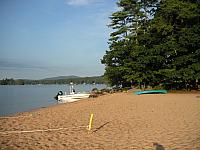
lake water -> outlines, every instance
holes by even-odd
[[[69,85],[0,85],[0,116],[4,116],[13,114],[19,112],[29,111],[37,108],[46,107],[48,106],[57,104],[57,102],[54,98],[58,92],[58,91],[62,90],[61,91],[69,93]],[[101,88],[106,88],[106,85],[101,84],[97,84],[95,85],[75,85],[74,87],[77,93],[78,92],[88,92],[92,90],[94,88],[103,89]]]

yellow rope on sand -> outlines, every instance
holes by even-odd
[[[4,131],[0,132],[0,134],[15,134],[26,133],[41,132],[54,131],[65,130],[75,128],[84,128],[87,126],[78,126],[78,127],[64,128],[59,128],[45,129],[31,130],[27,130],[21,131],[17,130],[19,131]]]
[[[32,117],[32,114],[28,115],[18,116],[12,116],[4,117],[0,117],[0,119],[4,119],[17,118],[21,118]]]

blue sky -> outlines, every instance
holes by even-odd
[[[0,0],[0,20],[1,24],[0,29],[0,79],[7,78],[12,78],[17,79],[21,78],[26,79],[40,79],[50,77],[65,75],[91,76],[102,75],[104,72],[104,65],[101,64],[100,60],[103,56],[108,48],[108,39],[111,31],[107,26],[110,21],[108,17],[117,9],[116,0]]]

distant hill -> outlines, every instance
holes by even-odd
[[[103,76],[84,77],[72,76],[59,76],[57,77],[47,78],[40,80],[33,80],[19,79],[15,80],[11,78],[12,79],[6,79],[0,80],[0,85],[28,85],[45,84],[70,84],[72,81],[75,84],[105,84],[106,82],[104,80]]]
[[[43,80],[56,80],[69,79],[73,79],[80,78],[80,77],[72,75],[70,76],[61,76],[48,78],[42,79]]]

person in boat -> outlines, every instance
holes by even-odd
[[[75,89],[72,90],[75,95]]]

